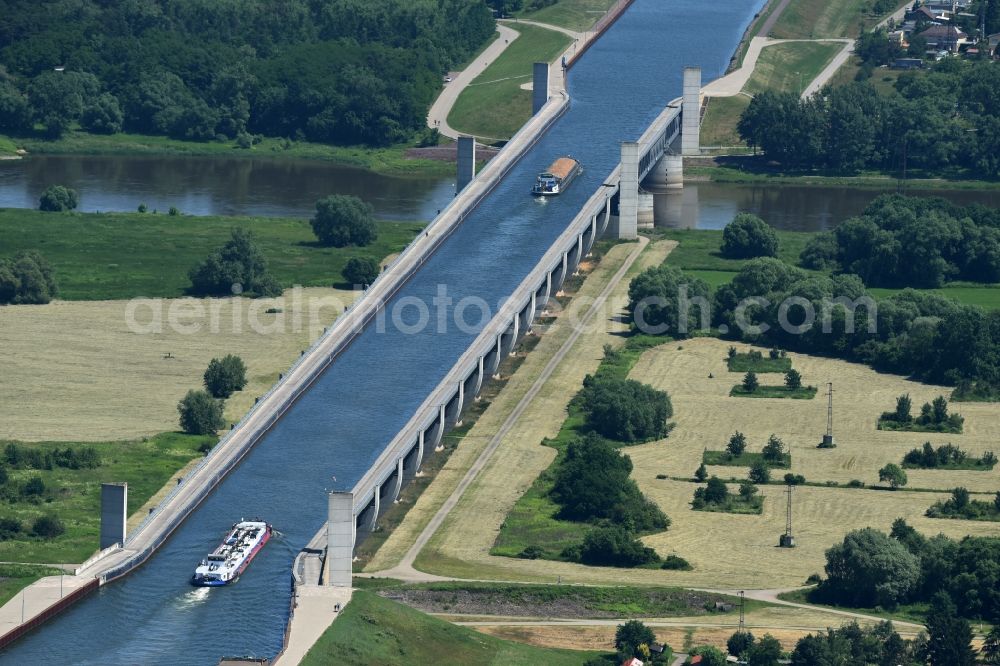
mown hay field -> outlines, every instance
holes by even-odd
[[[652,584],[729,589],[765,589],[801,586],[808,575],[823,571],[825,549],[840,541],[848,531],[869,526],[887,530],[894,519],[901,516],[922,532],[960,537],[967,534],[1000,535],[1000,523],[926,519],[924,510],[958,484],[983,493],[1000,490],[1000,467],[990,472],[909,470],[910,486],[942,489],[942,493],[843,488],[852,478],[877,485],[877,470],[888,462],[899,462],[906,451],[929,440],[937,444],[952,440],[975,456],[1000,443],[1000,405],[964,403],[955,408],[966,416],[966,433],[954,436],[882,432],[874,429],[878,413],[893,406],[896,396],[908,391],[917,405],[947,391],[945,387],[927,386],[839,360],[791,355],[805,383],[822,387],[815,400],[746,400],[727,396],[732,380],[726,368],[727,342],[705,338],[667,343],[644,354],[630,376],[671,392],[676,426],[667,439],[624,449],[634,463],[633,477],[674,521],[669,531],[643,538],[662,555],[679,554],[693,564],[693,571],[626,570],[488,556],[489,549],[509,509],[549,461],[540,442],[561,412],[556,404],[545,405],[546,390],[524,415],[535,425],[503,445],[416,561],[418,568],[433,573],[483,579]],[[761,516],[695,512],[689,505],[696,484],[655,478],[657,474],[691,477],[706,448],[720,449],[737,428],[747,434],[752,448],[759,450],[773,432],[791,447],[793,473],[804,475],[809,482],[837,481],[841,487],[800,487],[795,490],[794,529],[799,545],[793,550],[776,548],[785,526],[785,496],[781,485],[763,486],[764,510]],[[825,382],[833,380],[835,391],[835,450],[816,450],[826,424]],[[597,340],[585,338],[573,353],[579,361],[600,355]],[[710,467],[710,473],[742,477],[746,471],[731,467]],[[563,404],[572,395],[564,386]]]
[[[210,359],[230,353],[241,356],[248,367],[249,386],[226,401],[226,419],[234,423],[282,374],[356,296],[355,292],[325,288],[286,290],[283,299],[154,299],[134,309],[130,328],[130,301],[58,301],[45,305],[6,306],[0,309],[0,345],[5,369],[0,375],[0,438],[27,441],[101,441],[132,438],[178,429],[177,403],[189,389],[201,388],[203,373]],[[152,330],[156,313],[163,315],[159,333]],[[172,308],[179,326],[170,326]],[[265,312],[276,307],[282,312]]]

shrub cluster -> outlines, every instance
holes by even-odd
[[[53,270],[49,262],[36,251],[25,251],[7,259],[0,258],[0,304],[44,304],[50,302],[58,292]]]
[[[645,384],[632,380],[625,380],[588,375],[584,381],[584,387],[577,398],[586,414],[588,425],[604,437],[623,442],[638,442],[665,437],[668,431],[668,420],[673,414],[671,402],[666,392],[657,390]]]

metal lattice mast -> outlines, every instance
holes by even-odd
[[[828,437],[832,439],[833,433],[833,386],[832,382],[828,382],[828,410],[827,429],[826,433]]]
[[[745,592],[741,590],[739,593],[740,601],[740,609],[739,622],[738,633],[743,633],[745,630]]]
[[[785,537],[792,537],[792,495],[794,486],[788,484],[786,491],[787,496],[786,517],[786,522]]]

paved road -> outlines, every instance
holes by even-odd
[[[445,84],[444,88],[431,107],[427,119],[427,127],[432,128],[437,128],[442,135],[456,140],[460,133],[448,126],[447,119],[454,105],[462,91],[509,47],[510,43],[519,37],[520,33],[500,23],[496,27],[501,36],[491,44],[466,68],[454,76],[452,81]]]

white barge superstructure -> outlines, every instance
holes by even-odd
[[[196,569],[191,582],[198,586],[222,586],[236,581],[259,551],[270,538],[272,531],[271,526],[263,521],[255,520],[236,523],[219,546],[203,560]]]

